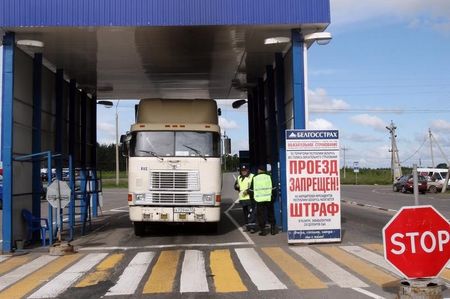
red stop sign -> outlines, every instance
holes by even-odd
[[[450,222],[431,206],[413,206],[411,207],[403,207],[389,222],[383,229],[383,238],[385,259],[408,278],[412,279],[417,278],[434,277],[438,276],[447,263],[450,257]]]

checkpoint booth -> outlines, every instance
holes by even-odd
[[[281,184],[281,195],[276,208],[282,212],[276,221],[286,229],[286,199],[284,130],[289,129],[303,129],[308,120],[305,113],[306,89],[306,52],[330,23],[330,0],[122,0],[102,1],[4,0],[0,6],[1,65],[2,129],[3,195],[2,252],[10,252],[14,250],[16,240],[23,240],[28,232],[20,211],[27,209],[37,218],[41,213],[41,179],[40,170],[49,158],[56,169],[68,168],[70,158],[73,169],[81,170],[88,178],[96,175],[88,172],[96,168],[96,144],[97,102],[103,99],[178,98],[244,99],[248,109],[249,135],[249,162],[253,165],[271,163],[275,181]],[[95,203],[91,212],[95,214]]]

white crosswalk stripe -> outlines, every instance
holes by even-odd
[[[286,289],[286,287],[274,274],[266,265],[258,254],[255,249],[251,248],[237,248],[235,250],[240,261],[242,265],[252,281],[256,286],[260,290],[269,290]]]
[[[139,284],[146,272],[149,266],[155,255],[155,252],[138,252],[125,269],[118,281],[113,287],[109,289],[105,296],[122,295],[130,295],[134,294]]]
[[[291,248],[291,250],[300,256],[313,266],[319,271],[324,274],[339,286],[343,288],[354,288],[369,287],[368,285],[347,271],[337,265],[322,255],[316,252],[309,248],[305,247],[299,247],[295,248]]]
[[[4,289],[18,281],[24,277],[28,275],[49,263],[58,257],[46,255],[38,258],[16,269],[1,277],[0,282],[0,291]]]
[[[386,261],[383,256],[377,254],[359,246],[340,246],[342,249],[363,259],[384,269],[398,276],[402,276],[396,269],[386,262]]]
[[[208,283],[206,278],[205,261],[204,257],[202,252],[198,250],[186,250],[182,266],[180,282],[180,293],[195,292],[209,292]]]
[[[10,256],[6,256],[0,255],[0,263],[8,259],[9,257]]]
[[[107,253],[95,253],[89,254],[74,265],[69,268],[53,279],[38,290],[28,298],[51,298],[56,297],[61,294],[65,291],[75,282],[108,255]]]

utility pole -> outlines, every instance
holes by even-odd
[[[343,177],[345,180],[346,176],[346,151],[350,149],[344,146],[341,149],[343,152],[344,165],[343,172]]]
[[[391,171],[393,182],[394,180],[402,175],[402,173],[398,151],[396,140],[397,134],[396,136],[396,131],[397,127],[394,124],[392,120],[390,126],[385,127],[390,132],[391,146]]]
[[[433,142],[432,144],[433,137],[431,131],[431,129],[429,129],[429,137],[430,143],[431,159],[432,163],[431,167],[433,168],[435,165],[434,161],[433,146]]]

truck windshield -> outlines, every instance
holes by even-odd
[[[175,132],[161,131],[155,131],[149,132],[143,131],[133,133],[130,144],[130,155],[133,157],[171,157],[175,156],[180,157],[220,157],[220,137],[219,133],[209,132],[179,131]]]

